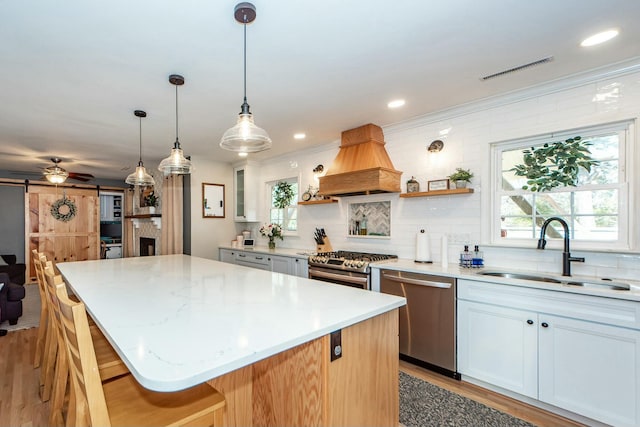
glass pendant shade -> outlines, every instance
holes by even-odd
[[[44,174],[46,179],[51,183],[58,184],[64,183],[69,175],[67,171],[60,167],[56,165],[56,166],[49,167],[44,170]]]
[[[190,174],[193,168],[190,160],[186,158],[178,142],[176,142],[174,147],[171,151],[169,157],[163,159],[159,165],[158,169],[163,172],[164,175],[177,174]]]
[[[221,148],[246,155],[247,153],[263,151],[272,148],[272,141],[265,130],[255,125],[254,120],[247,102],[246,79],[246,68],[247,64],[246,55],[246,26],[255,20],[256,16],[256,10],[254,5],[250,3],[244,2],[236,5],[234,12],[234,16],[237,22],[243,24],[244,36],[244,101],[236,125],[227,130],[223,135],[219,144]]]
[[[184,85],[184,77],[176,74],[169,75],[169,82],[175,86],[176,90],[176,109],[176,140],[169,156],[161,161],[158,167],[159,170],[166,176],[173,174],[178,174],[182,175],[189,174],[193,171],[193,167],[191,161],[185,157],[178,138],[178,86]]]
[[[224,149],[232,151],[249,153],[250,152],[258,152],[272,148],[272,142],[266,131],[254,124],[252,113],[240,113],[236,125],[226,131],[221,139],[220,146]]]
[[[130,185],[141,186],[155,186],[155,181],[153,177],[148,173],[142,163],[141,161],[136,168],[135,172],[134,172],[127,176],[125,182]]]
[[[140,156],[138,165],[136,168],[135,172],[131,173],[125,180],[126,184],[137,186],[154,186],[155,184],[154,178],[147,172],[143,164],[142,157],[142,126],[141,128],[142,118],[147,116],[146,112],[141,110],[135,110],[134,115],[139,118],[139,127],[140,131],[139,133],[140,137],[139,142],[139,150]]]

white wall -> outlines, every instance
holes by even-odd
[[[314,227],[324,227],[335,249],[357,250],[398,254],[401,258],[413,258],[415,251],[415,233],[422,227],[430,233],[432,255],[435,261],[441,260],[440,239],[446,233],[449,241],[448,258],[450,263],[456,263],[458,254],[464,244],[480,244],[484,250],[487,265],[555,272],[561,272],[561,253],[557,250],[537,251],[534,247],[518,249],[488,246],[490,217],[490,143],[540,134],[621,120],[636,119],[640,116],[640,61],[617,68],[613,67],[535,88],[421,117],[411,121],[383,127],[387,149],[396,169],[403,171],[402,188],[405,192],[406,181],[414,175],[424,191],[428,180],[445,178],[457,167],[469,168],[476,174],[472,182],[475,193],[471,195],[419,198],[401,198],[396,194],[348,197],[335,204],[299,206],[299,237],[286,237],[278,246],[305,249],[314,249],[312,235]],[[348,202],[391,200],[391,238],[385,240],[347,237],[347,218]],[[263,162],[261,169],[261,182],[289,176],[296,171],[301,178],[301,191],[314,181],[312,170],[319,162],[329,167],[338,151],[338,145],[334,140],[323,149],[297,153]],[[636,252],[615,253],[583,252],[572,250],[573,255],[586,257],[586,264],[572,264],[573,273],[632,279],[640,277],[640,255]],[[445,149],[436,156],[427,154],[426,147],[436,138],[445,141]],[[635,175],[636,193],[640,193],[640,185]],[[637,248],[638,239],[636,230],[633,239]],[[450,128],[446,137],[439,133]],[[638,135],[633,139],[638,146]]]
[[[218,259],[218,243],[229,241],[235,237],[236,233],[233,218],[233,169],[229,164],[194,158],[193,163],[195,171],[191,175],[191,255],[211,259]],[[206,183],[225,184],[225,218],[203,218],[202,211],[202,182]]]

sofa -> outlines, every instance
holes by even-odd
[[[0,273],[0,323],[1,323],[8,319],[10,325],[14,325],[18,323],[18,319],[23,313],[22,300],[25,296],[25,287],[21,284],[12,283],[8,274],[6,273]]]
[[[0,255],[0,273],[8,273],[11,282],[22,286],[25,282],[25,278],[26,266],[24,263],[17,263],[16,255]]]

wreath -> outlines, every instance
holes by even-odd
[[[53,203],[50,211],[52,215],[55,219],[60,221],[67,222],[74,218],[77,213],[77,207],[73,201],[65,197],[61,198],[63,199],[59,199]]]
[[[293,185],[284,181],[282,181],[277,183],[273,190],[274,202],[274,207],[281,209],[285,208],[290,205],[291,202],[295,195]]]

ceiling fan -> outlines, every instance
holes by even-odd
[[[43,169],[43,174],[46,179],[50,182],[56,184],[60,184],[66,181],[67,178],[72,179],[77,181],[86,182],[94,178],[94,176],[90,174],[70,172],[67,172],[66,170],[59,166],[61,159],[56,157],[50,159],[54,164],[50,166]]]

